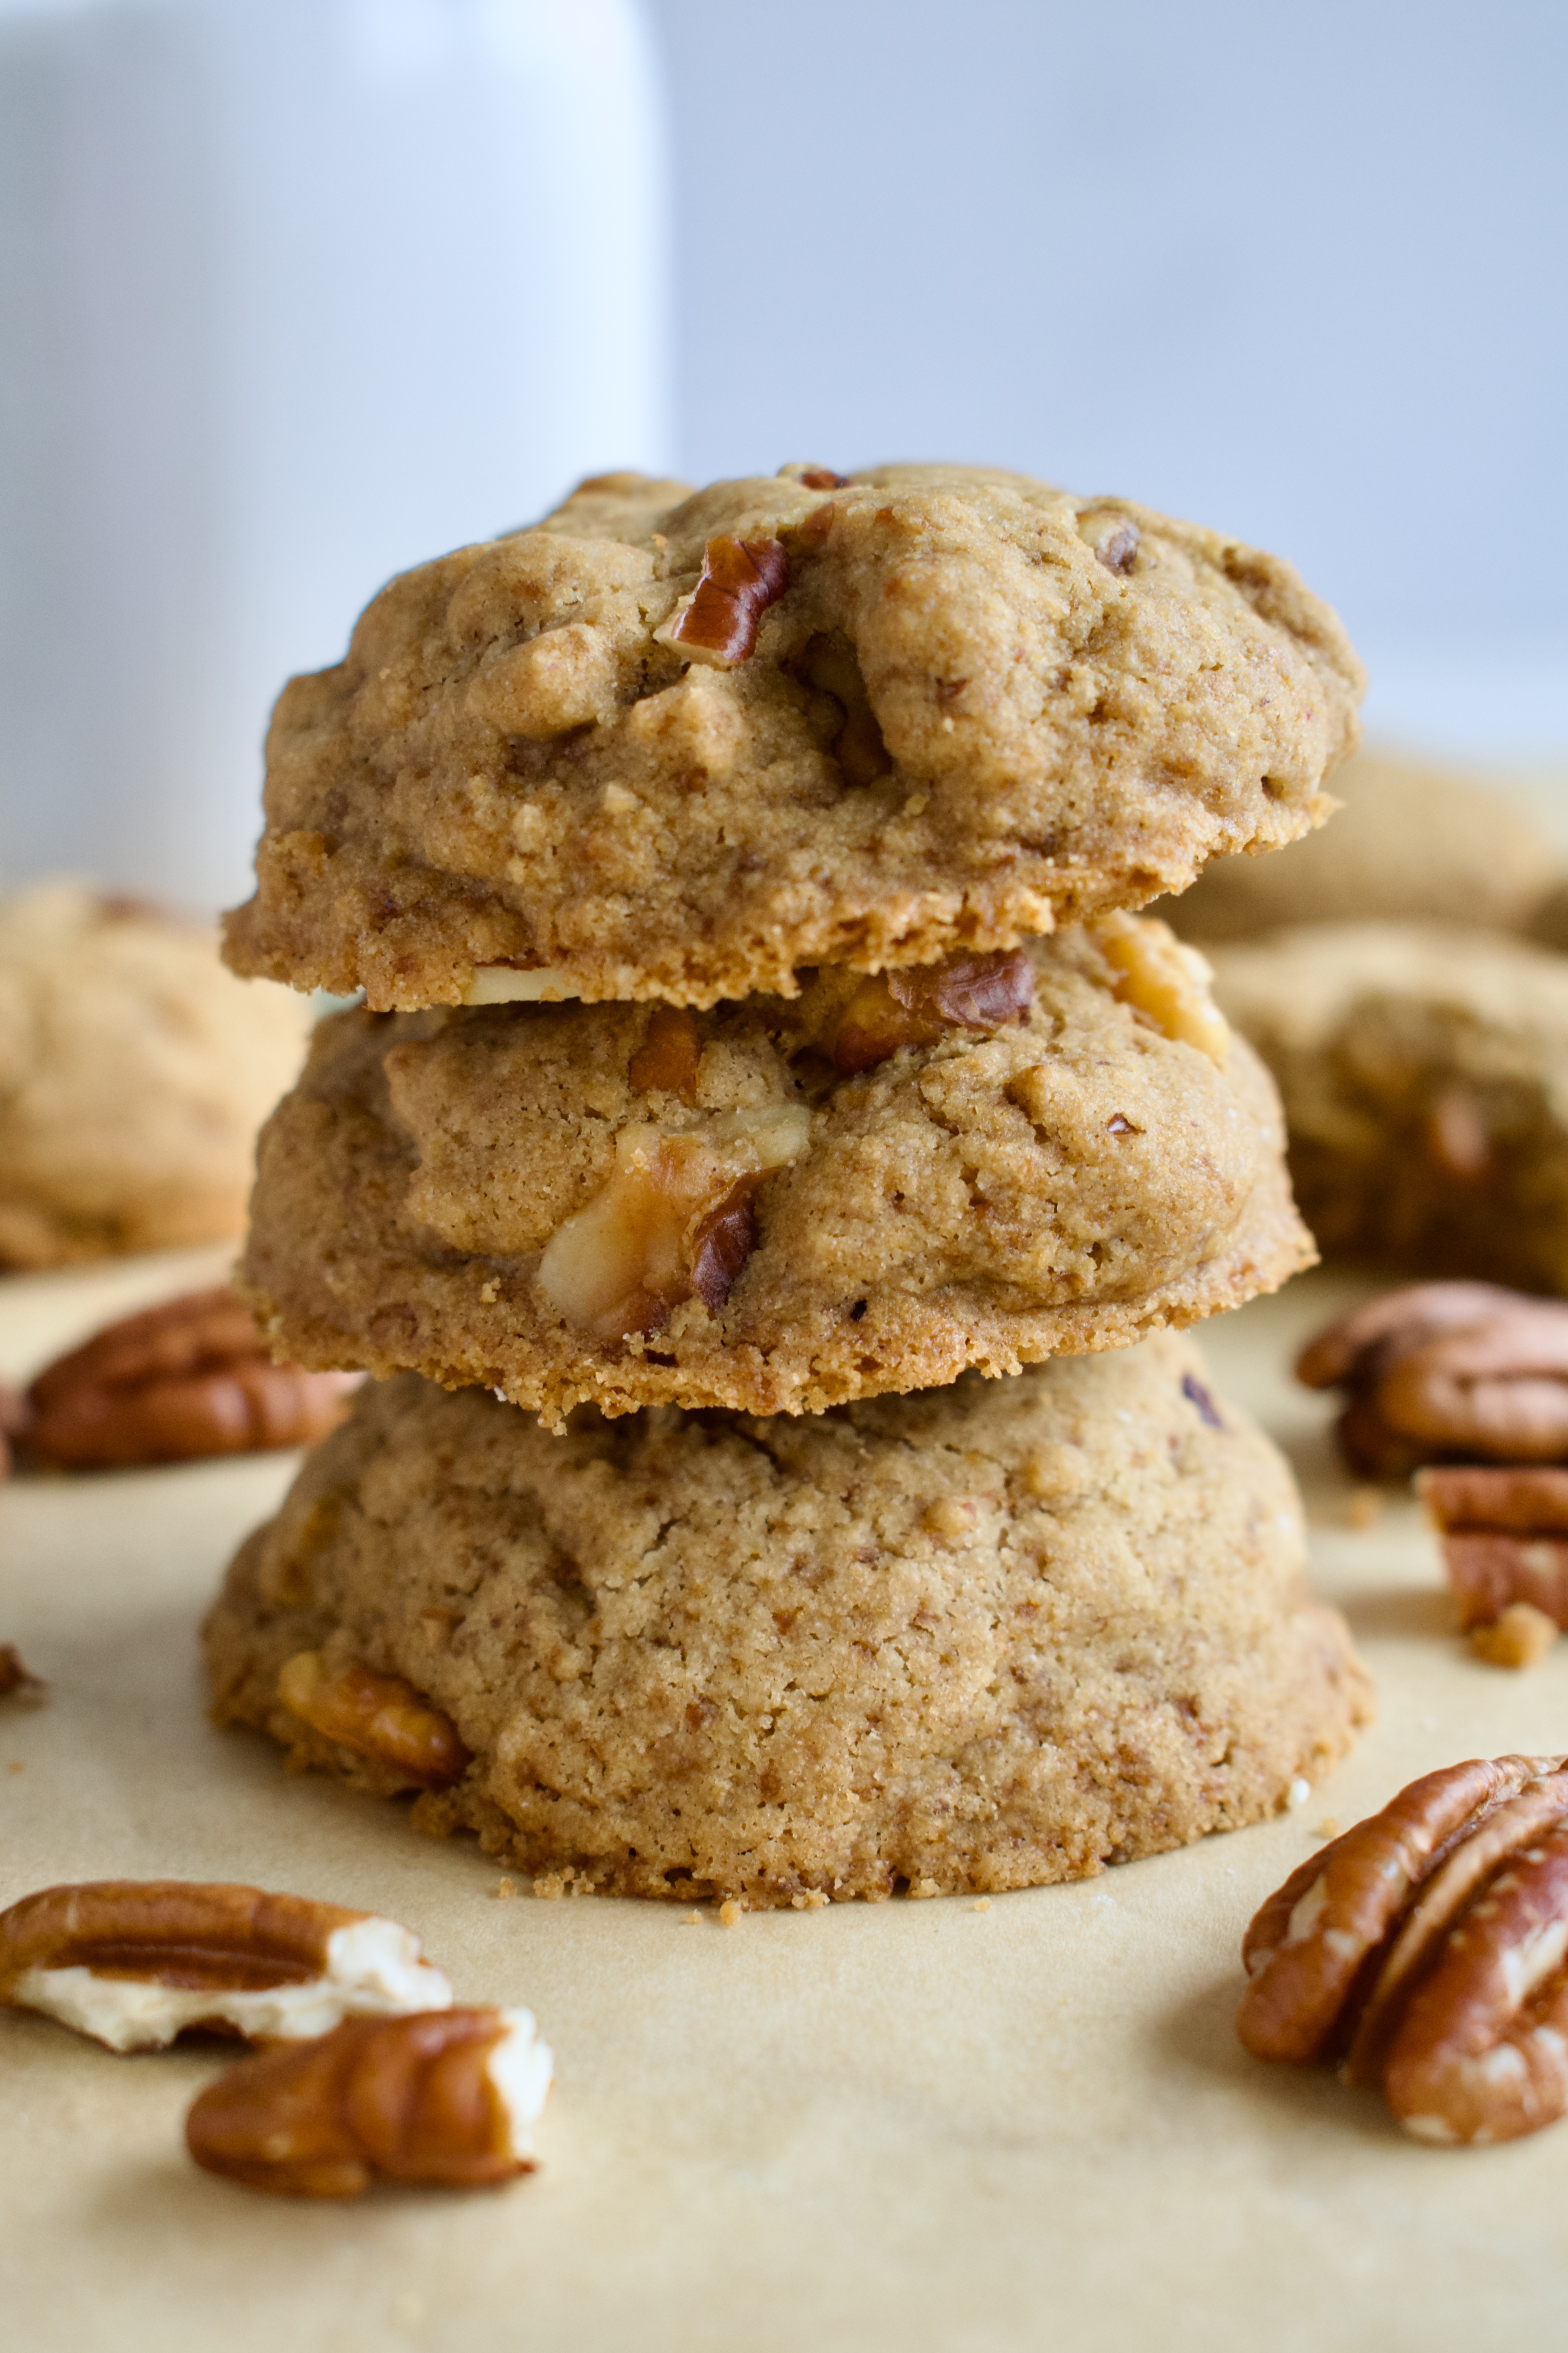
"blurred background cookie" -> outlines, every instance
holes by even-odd
[[[127,1251],[222,1240],[243,1226],[256,1129],[299,1069],[310,1018],[307,1001],[283,988],[244,987],[222,967],[209,930],[174,921],[139,902],[112,900],[73,881],[49,881],[0,902],[0,1268],[43,1268]]]
[[[1212,952],[1216,1002],[1271,1068],[1286,1107],[1290,1169],[1299,1205],[1323,1253],[1361,1253],[1425,1272],[1479,1276],[1530,1290],[1568,1293],[1568,958],[1518,940],[1448,924],[1344,923],[1298,927]]]
[[[1205,944],[1251,936],[1283,924],[1383,918],[1439,921],[1501,931],[1528,931],[1538,926],[1544,901],[1552,898],[1556,929],[1551,944],[1568,946],[1568,891],[1559,853],[1529,802],[1488,780],[1379,750],[1358,752],[1334,773],[1331,788],[1342,806],[1322,828],[1267,857],[1237,855],[1214,860],[1190,891],[1155,908],[1184,938]]]

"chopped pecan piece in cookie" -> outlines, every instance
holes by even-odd
[[[1035,974],[1027,955],[1020,950],[1005,954],[952,955],[938,965],[876,975],[860,982],[839,1011],[822,1044],[837,1071],[847,1076],[876,1066],[903,1049],[931,1045],[952,1029],[984,1035],[1025,1018],[1035,997]]]
[[[1119,912],[1101,918],[1089,929],[1118,975],[1114,994],[1152,1020],[1166,1036],[1194,1046],[1222,1064],[1229,1046],[1229,1028],[1209,996],[1210,968],[1199,952],[1181,943],[1162,921],[1147,918],[1140,920]]]
[[[318,2036],[349,2017],[443,2009],[452,2000],[447,1978],[423,1960],[417,1939],[395,1921],[314,1901],[235,1884],[122,1881],[56,1886],[23,1899],[0,1915],[0,2003],[38,2010],[119,2052],[165,2047],[187,2030],[228,2031],[256,2041]]]
[[[1242,1951],[1251,1981],[1237,2019],[1240,2040],[1256,2057],[1291,2064],[1338,2059],[1349,2082],[1381,2088],[1397,2121],[1415,2137],[1449,2146],[1516,2138],[1555,2120],[1568,2105],[1568,1775],[1562,1757],[1471,1760],[1425,1777],[1299,1868],[1251,1922]]]
[[[277,1695],[281,1704],[327,1740],[372,1759],[408,1786],[442,1788],[462,1778],[470,1757],[449,1717],[429,1704],[403,1677],[376,1672],[357,1662],[332,1668],[319,1651],[308,1651],[289,1657],[279,1673]]]
[[[273,1362],[245,1304],[227,1288],[185,1295],[110,1325],[48,1366],[32,1384],[18,1442],[33,1461],[48,1467],[73,1469],[122,1467],[314,1443],[341,1421],[359,1377],[342,1372],[312,1372]]]
[[[531,2128],[544,2106],[552,2078],[552,2058],[524,2009],[449,2009],[396,2019],[347,2021],[316,2042],[246,2060],[208,2086],[190,2110],[185,2135],[191,2154],[204,2168],[270,2193],[327,2199],[361,2196],[374,2179],[454,2187],[489,2187],[532,2168]]]
[[[705,543],[700,577],[693,593],[680,600],[669,620],[653,633],[656,642],[668,645],[689,659],[727,670],[747,660],[754,650],[761,616],[784,595],[790,582],[789,558],[778,539],[741,540],[722,533]]]
[[[1343,1388],[1349,1398],[1338,1426],[1339,1441],[1352,1469],[1362,1476],[1399,1479],[1421,1463],[1474,1460],[1520,1463],[1568,1462],[1568,1304],[1476,1283],[1424,1283],[1406,1286],[1352,1311],[1313,1339],[1298,1362],[1297,1376],[1310,1387]]]

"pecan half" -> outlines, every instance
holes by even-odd
[[[331,1670],[320,1651],[309,1651],[290,1657],[279,1674],[278,1695],[282,1705],[325,1737],[385,1767],[409,1785],[433,1788],[450,1785],[464,1774],[471,1758],[450,1719],[434,1707],[405,1680],[355,1662]]]
[[[1542,1615],[1559,1630],[1568,1630],[1568,1470],[1542,1468],[1452,1467],[1422,1471],[1415,1485],[1440,1533],[1445,1567],[1457,1599],[1462,1630],[1491,1627],[1519,1607]],[[1529,1642],[1517,1663],[1532,1663]],[[1524,1621],[1513,1620],[1521,1637],[1526,1631]],[[1497,1662],[1512,1662],[1507,1654],[1508,1645]]]
[[[1365,1477],[1401,1478],[1419,1464],[1468,1459],[1521,1463],[1568,1461],[1568,1303],[1538,1299],[1481,1283],[1409,1284],[1350,1313],[1315,1338],[1297,1363],[1298,1377],[1310,1387],[1342,1387],[1349,1394],[1337,1433],[1352,1469]]]
[[[49,1366],[31,1385],[21,1442],[31,1459],[46,1466],[75,1469],[124,1467],[314,1443],[340,1422],[361,1376],[273,1364],[245,1305],[232,1291],[221,1288],[175,1299],[112,1324]]]
[[[1242,1947],[1251,1981],[1237,2021],[1241,2042],[1256,2057],[1290,2064],[1338,2058],[1349,2081],[1380,2087],[1398,2122],[1416,2137],[1449,2144],[1502,2140],[1540,2128],[1568,2108],[1568,1758],[1516,1757],[1467,1762],[1425,1777],[1300,1867],[1255,1916]]]
[[[691,659],[727,669],[743,663],[753,652],[762,615],[786,592],[789,583],[789,558],[777,539],[744,541],[722,534],[706,543],[701,573],[695,591],[680,600],[669,619],[654,632],[655,639],[674,648]]]
[[[1024,950],[981,955],[960,952],[939,964],[870,976],[855,989],[821,1045],[841,1074],[851,1075],[878,1065],[903,1049],[933,1044],[956,1028],[984,1035],[1026,1018],[1035,996],[1035,972]]]
[[[264,2053],[231,2068],[203,2092],[188,2113],[186,2137],[191,2155],[203,2168],[273,2194],[342,2199],[363,2194],[373,2179],[485,2188],[532,2169],[531,2131],[551,2087],[552,2060],[528,2010],[467,2008],[381,2021],[353,2021],[305,2046]]]
[[[47,1683],[28,1671],[16,1645],[0,1644],[0,1700],[15,1698],[26,1704],[39,1704],[47,1696]]]
[[[446,1977],[422,1960],[418,1940],[392,1919],[237,1884],[123,1881],[56,1886],[25,1898],[0,1915],[0,2003],[38,2010],[117,2051],[167,2047],[183,2031],[225,2029],[256,2040],[317,2036],[347,2017],[445,2009],[453,1998]]]

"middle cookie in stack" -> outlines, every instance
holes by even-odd
[[[288,690],[274,725],[258,894],[230,928],[239,968],[366,991],[370,1008],[324,1024],[307,1073],[264,1137],[244,1277],[269,1334],[299,1360],[490,1388],[561,1428],[574,1407],[806,1414],[1133,1341],[1271,1289],[1311,1255],[1284,1178],[1278,1107],[1268,1077],[1213,1010],[1199,960],[1124,909],[1186,881],[1214,849],[1276,846],[1323,814],[1322,772],[1352,736],[1357,669],[1331,617],[1270,559],[1115,502],[1074,501],[1016,477],[896,468],[844,481],[812,469],[695,494],[611,477],[542,525],[395,582],[363,619],[344,665]],[[1117,1669],[1069,1609],[1047,1642],[996,1647],[983,1680],[1099,1678],[1144,1662],[1129,1720],[1202,1726],[1182,1741],[1063,1730],[1071,1708],[907,1705],[910,1663],[891,1637],[910,1558],[943,1541],[941,1491],[864,1530],[857,1556],[890,1566],[827,1612],[875,1662],[849,1713],[879,1725],[878,1789],[964,1786],[947,1846],[925,1799],[860,1805],[852,1838],[813,1842],[827,1785],[787,1764],[806,1734],[763,1678],[683,1704],[686,1850],[658,1805],[608,1804],[604,1736],[555,1742],[517,1680],[535,1644],[564,1656],[529,1546],[553,1558],[548,1442],[501,1405],[448,1429],[437,1398],[355,1415],[353,1563],[329,1537],[241,1560],[212,1633],[221,1710],[301,1739],[311,1761],[447,1792],[442,1817],[528,1862],[644,1892],[865,1893],[912,1873],[938,1886],[1020,1884],[1255,1815],[1342,1747],[1363,1701],[1341,1629],[1314,1617],[1311,1672],[1287,1672],[1301,1625],[1293,1520],[1237,1553],[1199,1666],[1184,1614],[1202,1584],[1204,1515],[1162,1540],[1172,1561],[1140,1599],[1137,1531],[1169,1523],[1171,1461],[1219,1411],[1193,1371],[1137,1354],[1087,1388],[1053,1365],[1026,1378],[1031,1445],[1094,1449],[1113,1422],[1146,1429],[1085,1479],[1120,1527],[1101,1624],[1142,1628]],[[897,1404],[777,1455],[776,1495],[716,1541],[723,1577],[684,1562],[670,1613],[598,1644],[591,1600],[559,1711],[622,1720],[638,1776],[677,1772],[647,1690],[680,1687],[673,1660],[757,1648],[757,1593],[812,1567],[814,1515],[858,1525],[846,1446],[882,1491],[933,1446],[989,1465],[1009,1493],[1022,1396],[1010,1383]],[[576,1414],[560,1474],[633,1482],[632,1520],[711,1516],[731,1444],[696,1423],[599,1441]],[[392,1449],[421,1495],[466,1484],[468,1538],[519,1565],[503,1595],[510,1646],[493,1657],[454,1554],[403,1565],[369,1495]],[[934,1610],[1040,1609],[1012,1592],[1019,1533],[1011,1504]],[[444,1725],[424,1778],[369,1731],[388,1677]],[[588,1597],[645,1558],[647,1535],[613,1512],[584,1525],[604,1556],[547,1576]],[[1031,1509],[1022,1560],[1074,1583],[1085,1530]],[[995,1740],[1053,1752],[1051,1772],[974,1774],[957,1760]],[[517,1759],[543,1739],[558,1807],[530,1805]],[[432,1656],[437,1620],[469,1667]],[[739,1719],[778,1734],[736,1747]]]

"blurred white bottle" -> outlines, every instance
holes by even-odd
[[[0,886],[64,865],[200,906],[243,896],[258,807],[260,738],[284,675],[338,659],[358,608],[391,572],[540,513],[584,471],[667,465],[666,210],[658,76],[637,0],[0,0]]]

